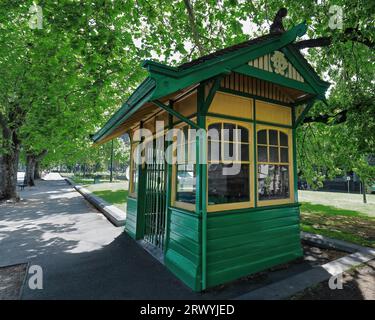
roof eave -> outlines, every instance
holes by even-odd
[[[156,84],[154,80],[150,78],[146,78],[137,88],[133,93],[122,106],[120,109],[115,112],[115,113],[99,131],[94,134],[92,138],[93,142],[97,144],[104,139],[116,129],[125,119],[130,110],[134,108],[140,101],[143,103],[147,102],[144,98],[149,95],[150,97],[152,92],[155,88]]]

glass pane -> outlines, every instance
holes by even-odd
[[[267,147],[263,146],[258,146],[258,161],[261,162],[266,162],[268,161],[267,152]]]
[[[188,161],[189,163],[193,163],[196,162],[196,145],[195,141],[188,144]]]
[[[289,167],[280,165],[258,165],[258,194],[259,200],[264,200],[285,199],[289,198]]]
[[[179,201],[189,203],[195,203],[196,186],[195,167],[194,165],[177,165],[177,184],[176,197],[176,201]]]
[[[280,153],[281,158],[281,162],[286,163],[288,163],[288,148],[281,148]]]
[[[224,142],[223,145],[223,160],[230,161],[235,159],[234,154],[234,147],[233,143],[228,143]]]
[[[249,132],[247,128],[240,126],[238,126],[238,130],[241,130],[239,131],[240,135],[240,140],[241,142],[245,142],[248,143],[249,141]]]
[[[209,139],[208,144],[208,161],[218,161],[220,160],[221,144],[220,142],[214,141],[210,141]]]
[[[240,148],[241,154],[240,152],[238,159],[236,160],[245,161],[249,161],[249,144],[240,144]]]
[[[184,139],[185,144],[186,143],[188,142],[188,138],[189,128],[190,127],[186,126],[184,127],[183,128],[183,132],[185,141]]]
[[[280,145],[283,146],[288,146],[288,135],[282,132],[280,132]]]
[[[209,139],[214,140],[220,140],[221,134],[221,123],[216,123],[208,126],[208,132],[207,134]]]
[[[272,145],[278,145],[278,131],[274,130],[269,130],[269,144]]]
[[[132,175],[131,180],[132,178],[132,186],[131,193],[136,193],[138,189],[138,167],[133,161]]]
[[[132,179],[134,179],[133,182],[132,193],[136,194],[138,189],[138,177],[136,176]]]
[[[267,130],[260,130],[259,132],[258,130],[257,139],[257,143],[260,144],[267,144]]]
[[[177,145],[177,162],[180,163],[184,163],[188,161],[188,144]]]
[[[189,133],[189,143],[193,143],[192,142],[196,141],[197,137],[197,130],[195,129],[190,128]]]
[[[232,124],[225,123],[224,126],[224,131],[223,133],[224,141],[229,141],[233,142],[233,138],[234,134],[235,126],[236,125]]]
[[[208,164],[208,204],[218,204],[249,201],[250,200],[249,179],[249,164],[243,164],[227,165],[223,164]],[[232,174],[227,174],[229,172]]]
[[[269,148],[270,156],[270,160],[268,161],[273,162],[279,162],[279,160],[278,147],[271,147]]]

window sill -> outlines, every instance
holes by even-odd
[[[216,212],[233,210],[246,209],[253,208],[254,206],[255,205],[251,202],[237,202],[239,203],[222,204],[208,205],[207,208],[207,212]]]
[[[196,208],[196,205],[194,204],[188,203],[177,201],[175,201],[172,205],[172,207],[176,207],[176,208],[185,210],[193,212],[195,212]]]
[[[286,204],[295,203],[293,202],[295,201],[290,198],[286,199],[282,199],[268,200],[258,200],[257,205],[258,207],[269,206],[273,206],[277,205]]]

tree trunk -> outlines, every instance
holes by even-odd
[[[194,43],[198,49],[201,56],[202,56],[206,53],[205,50],[205,49],[201,43],[200,38],[200,36],[197,28],[195,16],[193,8],[190,0],[184,0],[184,2],[186,9],[188,13],[189,21],[191,29],[192,30]]]
[[[366,190],[366,182],[363,178],[362,183],[362,187],[363,199],[363,203],[365,204],[367,203]]]
[[[1,157],[0,170],[0,174],[2,177],[0,180],[0,200],[9,200],[18,201],[19,199],[17,192],[17,178],[21,141],[18,135],[19,130],[23,123],[25,114],[19,104],[12,104],[11,108],[7,116],[0,112],[0,127],[2,132],[1,143],[0,147],[3,151],[3,155]]]
[[[34,175],[34,179],[36,180],[41,179],[40,166],[40,161],[36,161]]]
[[[43,150],[40,154],[27,153],[26,158],[26,170],[24,179],[24,183],[28,186],[35,186],[35,180],[37,165],[39,171],[39,163],[43,157],[47,154],[47,150]]]
[[[1,175],[0,184],[0,200],[11,200],[18,201],[19,199],[17,192],[17,174],[18,170],[19,154],[20,150],[19,145],[14,145],[10,153],[2,155],[0,163],[0,171]]]
[[[26,170],[24,180],[24,184],[28,186],[35,186],[35,182],[34,180],[35,174],[36,158],[35,156],[31,154],[27,154],[26,159]]]

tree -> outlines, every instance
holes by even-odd
[[[300,135],[308,146],[317,128],[325,128],[322,133],[333,138],[335,129],[330,129],[341,124],[350,129],[358,144],[373,146],[370,129],[374,123],[372,82],[374,67],[370,48],[373,48],[374,35],[371,30],[374,3],[362,0],[354,2],[348,0],[326,1],[245,1],[229,0],[217,1],[191,0],[151,1],[147,0],[129,1],[38,1],[43,11],[43,29],[30,29],[28,25],[30,1],[3,1],[0,5],[0,38],[4,44],[0,48],[0,118],[2,153],[1,158],[0,199],[16,198],[15,185],[18,159],[21,151],[34,157],[47,150],[43,163],[47,164],[69,162],[79,158],[79,153],[90,154],[88,135],[96,131],[137,85],[146,74],[140,67],[140,62],[145,59],[153,59],[175,65],[227,46],[232,45],[275,30],[282,31],[305,19],[309,26],[307,37],[296,44],[297,48],[302,49],[317,71],[333,83],[328,101],[329,107],[318,102],[307,117]],[[308,148],[299,160],[302,175],[318,176],[320,163],[312,162],[313,157]],[[332,16],[329,11],[332,4],[341,6],[344,12],[343,29],[333,29],[329,27]],[[361,156],[374,152],[361,147],[357,149]],[[330,173],[340,168],[336,162],[329,166]],[[362,113],[367,118],[361,119]]]
[[[76,132],[75,141],[89,134],[88,130],[94,130],[94,124],[102,120],[104,108],[113,107],[113,101],[119,102],[119,92],[125,92],[130,88],[124,89],[124,77],[137,79],[140,75],[135,73],[140,67],[128,62],[130,57],[125,49],[133,44],[121,41],[126,32],[119,28],[112,30],[118,19],[122,19],[119,13],[120,6],[116,4],[108,4],[98,1],[88,3],[65,1],[59,3],[51,2],[39,2],[44,11],[43,29],[30,29],[28,25],[29,18],[28,11],[30,3],[7,1],[2,3],[0,9],[1,27],[0,32],[5,44],[0,50],[0,67],[1,71],[0,90],[2,94],[0,104],[0,124],[2,131],[2,142],[0,199],[17,199],[16,186],[18,162],[21,148],[24,143],[29,165],[27,181],[31,180],[32,172],[38,155],[43,154],[50,148],[54,148],[53,141],[57,144],[61,143],[62,132],[69,130]],[[37,140],[36,124],[44,129],[43,140]],[[48,131],[51,122],[55,123],[57,130]],[[71,123],[80,125],[76,128],[72,128]],[[105,92],[107,96],[101,96]]]

